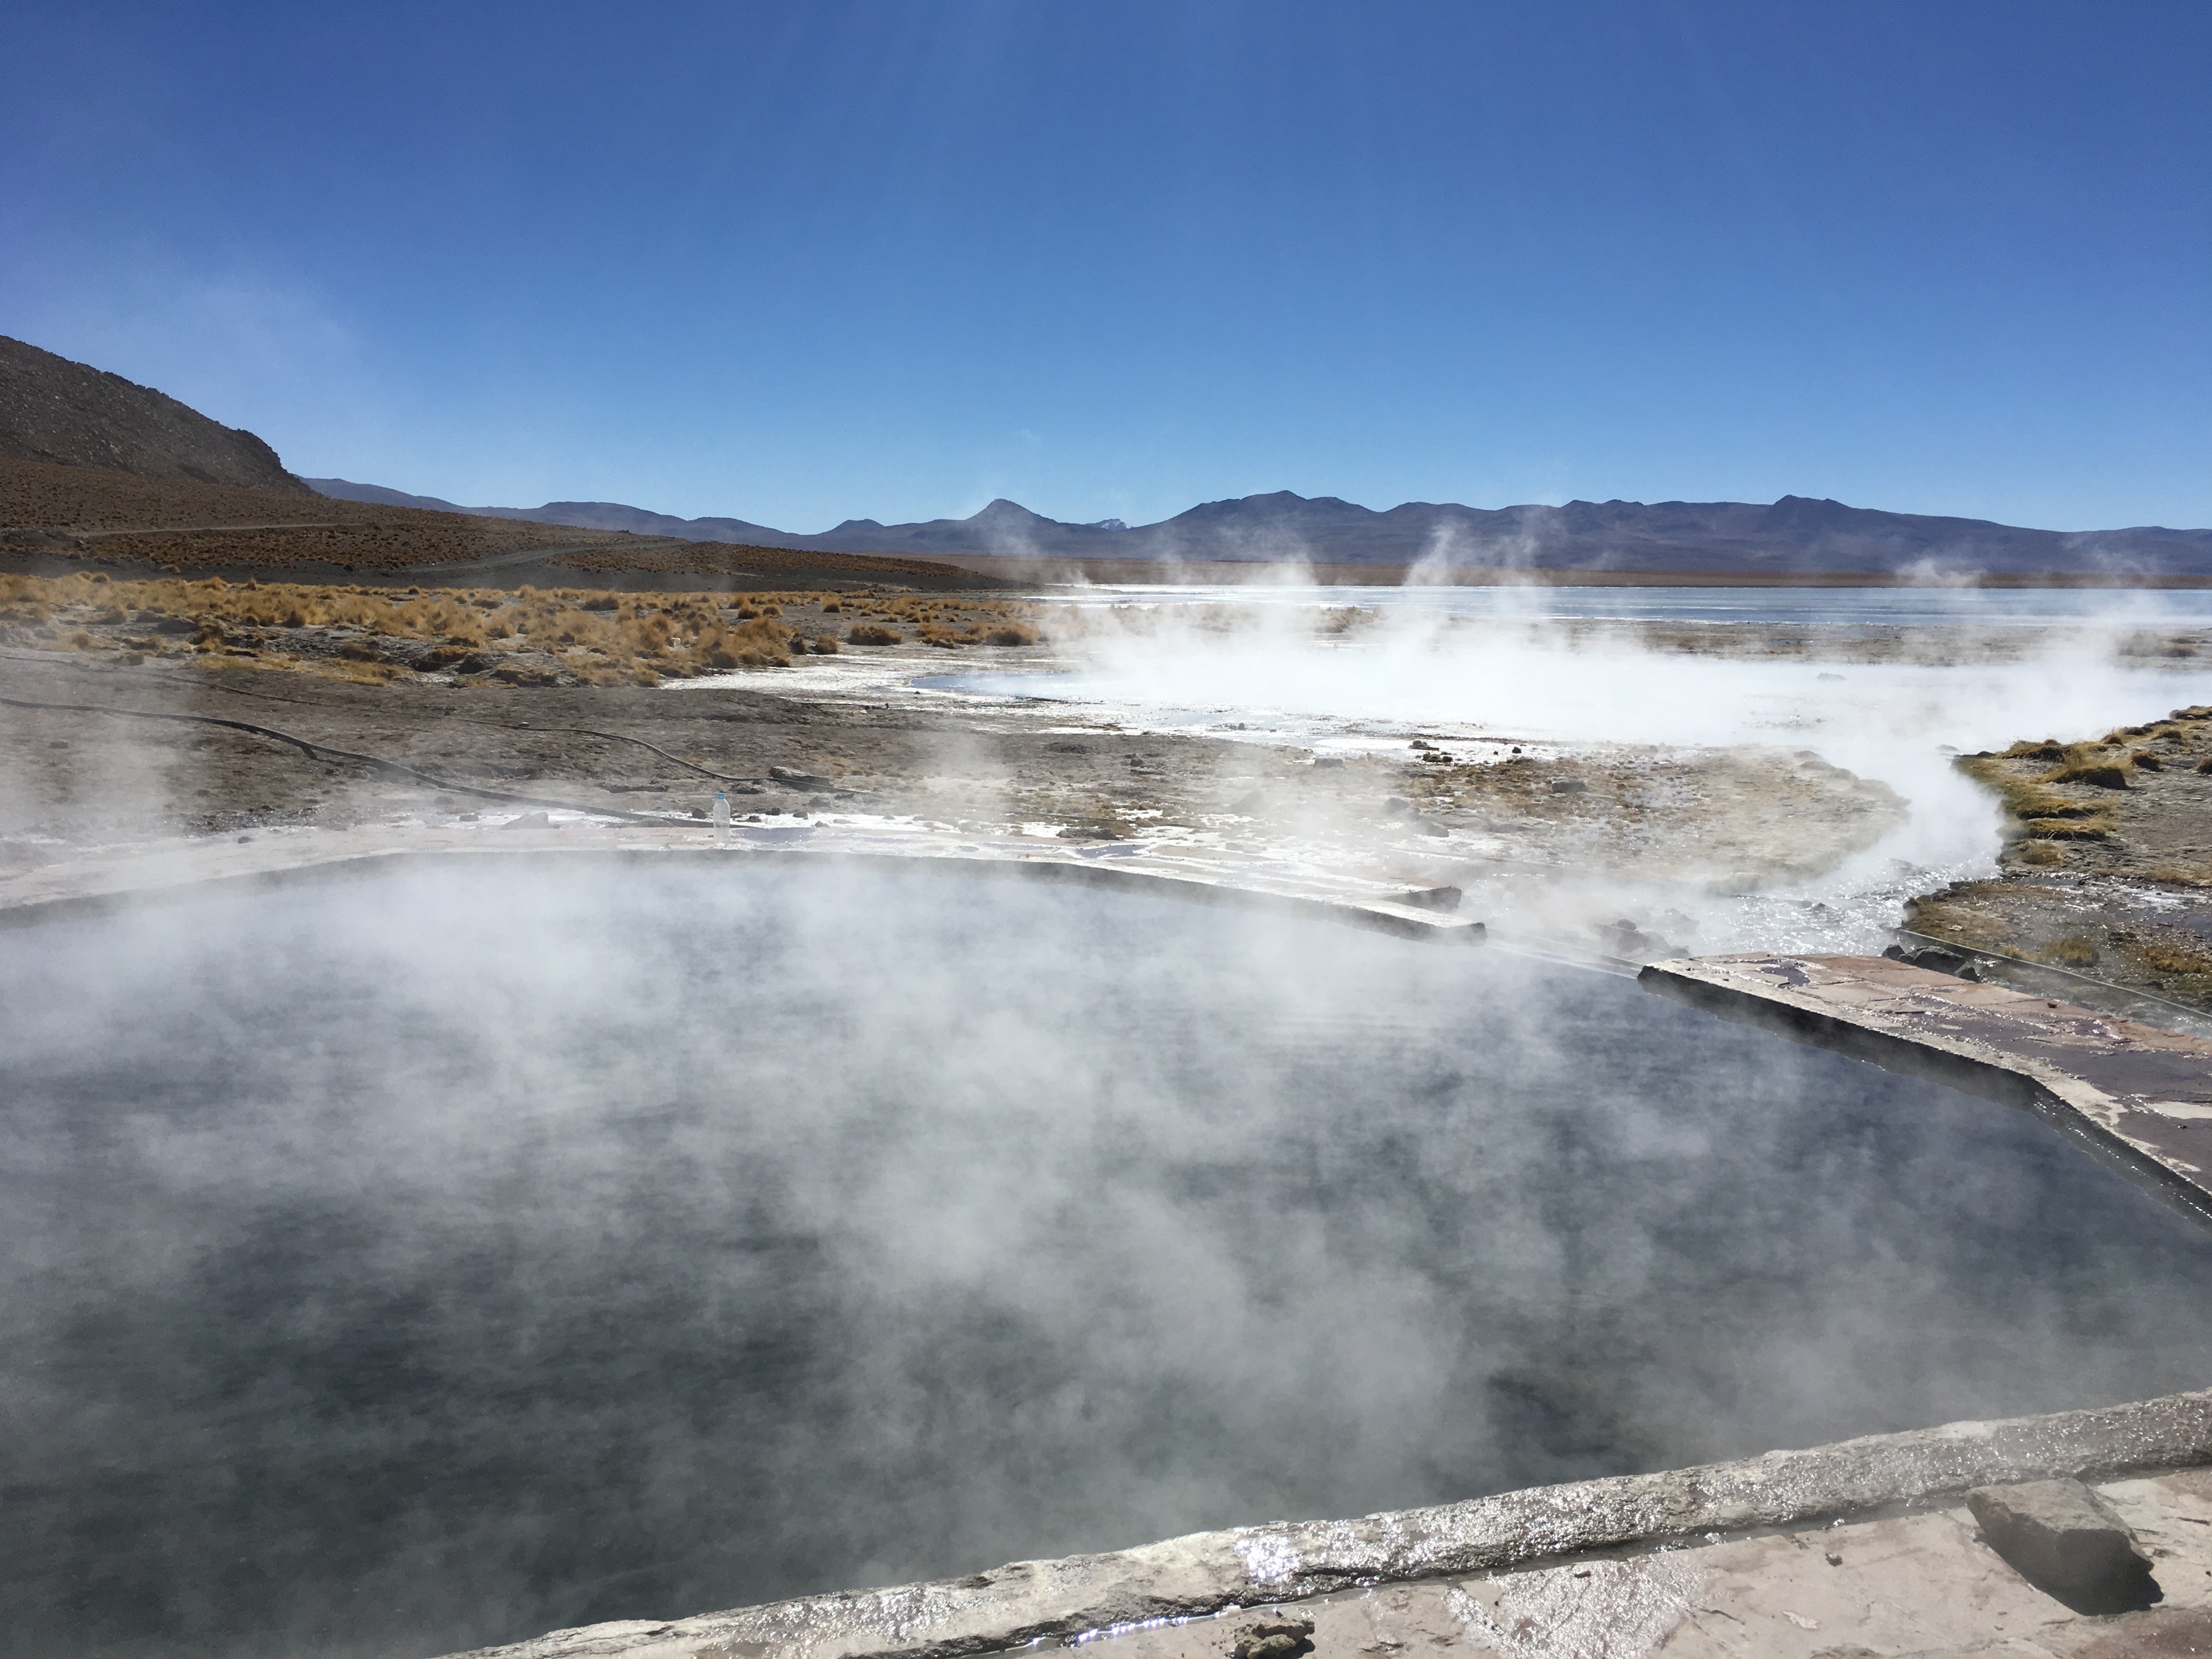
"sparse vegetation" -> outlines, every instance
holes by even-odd
[[[839,639],[804,618],[811,610],[828,619],[863,604],[890,617],[924,617],[917,636],[946,649],[981,643],[1033,643],[1042,636],[1021,605],[990,599],[916,603],[904,596],[854,596],[817,592],[635,594],[523,586],[514,592],[167,579],[131,581],[94,572],[57,578],[0,576],[0,641],[55,651],[113,653],[125,663],[153,658],[296,670],[370,684],[417,672],[514,685],[653,684],[664,679],[788,665],[796,656],[836,653]],[[899,645],[908,636],[881,622],[860,622],[847,635],[853,643]]]

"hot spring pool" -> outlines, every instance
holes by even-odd
[[[0,1651],[113,1655],[434,1654],[599,1620],[676,1615],[848,1584],[895,1582],[1267,1518],[1352,1514],[1978,1416],[2046,1411],[2201,1386],[2212,1376],[2212,1330],[2199,1315],[2212,1241],[2026,1115],[1712,1019],[1613,979],[1276,919],[1011,882],[731,865],[708,872],[555,877],[520,866],[415,872],[0,934],[5,1457]]]

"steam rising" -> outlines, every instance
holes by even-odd
[[[1275,1516],[1354,1513],[1979,1415],[2055,1409],[2202,1383],[2212,1340],[2195,1310],[2212,1246],[2032,1119],[1711,1020],[1612,980],[1301,924],[999,883],[779,867],[590,880],[511,864],[191,904],[4,936],[0,1038],[11,1059],[4,1111],[8,1610],[0,1652],[430,1654],[606,1618],[664,1617],[852,1583],[893,1582]]]

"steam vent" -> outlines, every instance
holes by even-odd
[[[259,839],[184,860],[81,859],[13,884],[6,956],[14,1203],[39,1221],[10,1340],[35,1383],[14,1407],[36,1474],[10,1501],[28,1568],[19,1632],[78,1631],[86,1652],[177,1651],[170,1607],[76,1577],[70,1548],[94,1540],[111,1585],[221,1584],[228,1651],[402,1653],[457,1634],[474,1656],[948,1656],[1097,1641],[1122,1655],[1819,1653],[2191,1651],[2212,1609],[2212,1329],[2202,1319],[2212,1044],[2119,1017],[1881,957],[1741,954],[1610,968],[1505,949],[1431,894],[1201,876],[1170,860],[1035,847],[933,857],[753,832],[522,825],[490,848],[460,835]]]

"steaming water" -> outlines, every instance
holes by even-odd
[[[892,1582],[1270,1517],[1354,1513],[1974,1416],[2053,1409],[2203,1384],[2212,1353],[2201,1293],[2212,1242],[2025,1116],[1710,1019],[1613,980],[1302,924],[1007,883],[757,867],[592,882],[507,866],[214,901],[0,940],[6,1423],[0,1652],[123,1655],[430,1654],[604,1618],[671,1616],[845,1584]]]
[[[1771,625],[1929,627],[2015,625],[2074,627],[2091,620],[2112,625],[2196,624],[2212,622],[2212,592],[2187,590],[2103,591],[1922,587],[1799,589],[1784,588],[1359,586],[1268,585],[1133,585],[1097,586],[1069,592],[1065,602],[1089,605],[1216,605],[1329,608],[1346,605],[1473,619],[1623,620]]]
[[[1514,744],[1544,759],[1599,752],[1616,744],[1802,750],[1893,790],[1907,808],[1895,831],[1812,878],[1752,890],[1638,892],[1633,902],[1689,918],[1673,930],[1692,949],[1880,950],[1908,896],[1996,871],[2000,816],[1989,793],[1955,770],[1953,757],[2027,738],[2087,738],[2212,698],[2212,674],[2199,664],[2115,653],[2128,634],[2212,621],[2212,594],[1880,589],[1837,591],[1257,587],[1091,591],[1083,603],[1128,610],[1134,621],[1076,641],[1064,672],[933,677],[918,683],[940,696],[1053,700],[1069,720],[1178,731],[1340,753],[1404,754],[1413,734],[1448,740],[1465,759],[1503,759]],[[1723,642],[1756,626],[1792,629],[1817,648],[1802,659],[1735,657],[1644,647],[1624,631],[1577,632],[1553,624],[1590,617],[1682,623]],[[1820,647],[1889,638],[1907,628],[1950,654],[1950,662],[1856,662]],[[1381,614],[1379,622],[1340,638],[1313,632],[1315,612],[1352,604]],[[1191,619],[1218,605],[1242,606],[1251,625],[1220,633]],[[1513,925],[1509,897],[1462,879],[1492,918]]]

